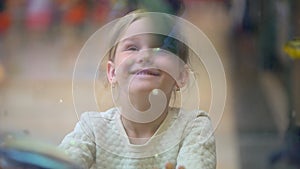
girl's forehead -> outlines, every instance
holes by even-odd
[[[121,42],[120,40],[120,44],[133,43],[138,43],[155,44],[162,44],[164,40],[165,37],[163,35],[153,34],[138,34],[140,35],[135,35],[122,40]]]
[[[157,34],[168,35],[170,31],[170,27],[163,23],[163,19],[154,18],[146,17],[142,17],[132,22],[126,29],[121,36],[120,41],[121,39],[121,41],[129,38],[134,37],[137,35],[146,34]]]

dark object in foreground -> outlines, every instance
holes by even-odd
[[[9,137],[10,138],[2,139],[0,137],[0,169],[7,169],[5,168],[14,169],[80,169],[73,162],[69,160],[67,156],[56,148],[56,147],[51,145],[27,138],[22,138],[24,137],[19,138]]]

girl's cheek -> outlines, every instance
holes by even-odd
[[[181,75],[180,74],[184,68],[184,62],[180,61],[180,59],[169,57],[164,57],[166,58],[162,58],[155,61],[155,64],[158,69],[162,70],[170,75],[174,78],[176,79],[177,78]]]
[[[128,58],[126,59],[124,59],[117,63],[116,65],[116,69],[118,74],[123,74],[121,75],[125,76],[129,73],[134,62],[132,59]]]
[[[131,63],[131,59],[127,58],[125,60],[124,58],[120,64],[120,67],[127,68],[131,65],[132,61]]]
[[[120,56],[119,54],[118,61],[118,65],[122,66],[125,65],[130,65],[134,62],[134,58],[136,58],[132,55],[126,54],[121,54]]]
[[[133,57],[129,57],[125,59],[124,64],[126,64],[126,66],[130,66],[134,64],[135,62],[135,58]]]

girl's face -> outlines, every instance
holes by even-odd
[[[155,89],[160,89],[168,96],[170,96],[175,86],[181,87],[181,82],[185,79],[183,71],[184,71],[184,63],[179,58],[179,57],[172,53],[159,48],[163,45],[163,40],[162,36],[153,34],[143,34],[132,36],[127,36],[132,32],[138,32],[145,25],[143,22],[143,18],[132,23],[126,31],[123,37],[127,37],[118,43],[115,54],[114,61],[109,61],[107,67],[107,72],[108,78],[111,83],[117,83],[121,91],[127,91],[129,93],[133,93],[137,92],[142,93],[148,93]]]

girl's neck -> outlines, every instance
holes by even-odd
[[[125,118],[126,117],[121,116],[121,120],[125,131],[129,139],[130,143],[135,144],[145,144],[156,132],[160,126],[162,124],[168,113],[168,109],[166,109],[158,118],[151,122],[147,123],[142,123],[134,122],[130,120]]]
[[[171,96],[167,95],[167,101],[166,105],[163,106],[163,110],[156,109],[162,106],[156,106],[156,105],[157,104],[161,104],[161,102],[157,103],[153,103],[154,105],[151,105],[149,101],[149,95],[151,91],[147,91],[145,92],[141,92],[131,93],[128,98],[128,94],[124,93],[121,92],[119,98],[122,114],[132,114],[133,112],[138,113],[149,113],[153,115],[158,114],[159,116],[151,121],[149,122],[143,122],[143,120],[139,121],[135,121],[129,118],[125,118],[128,116],[122,116],[121,114],[121,120],[126,133],[128,137],[130,142],[133,144],[143,144],[147,142],[155,133],[166,117],[168,112],[168,102]],[[150,109],[151,106],[154,106],[155,108]]]

